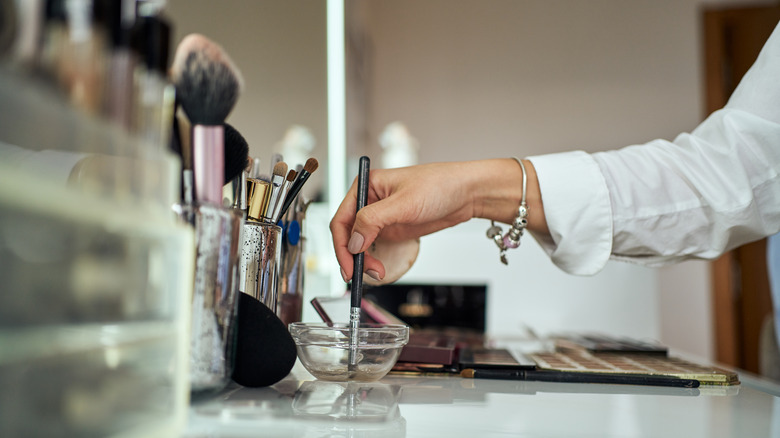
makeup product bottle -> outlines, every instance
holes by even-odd
[[[133,28],[132,35],[132,43],[140,61],[134,71],[135,95],[133,126],[133,131],[143,140],[153,147],[162,149],[168,145],[171,135],[175,95],[175,89],[166,76],[169,62],[169,50],[171,31],[171,26],[165,17],[157,13],[152,15],[139,15]],[[145,10],[139,8],[139,12]]]
[[[135,0],[93,0],[95,26],[103,32],[108,43],[103,55],[106,62],[106,79],[102,105],[104,114],[112,121],[118,124],[128,131],[131,131],[132,125],[134,98],[134,84],[133,75],[137,59],[136,54],[131,48],[131,30],[135,21]]]
[[[104,56],[107,44],[105,36],[94,24],[92,4],[92,0],[68,0],[63,2],[67,25],[67,37],[62,46],[61,54],[56,57],[56,75],[61,85],[69,96],[73,105],[94,115],[101,115],[101,103],[103,98],[105,74],[106,69]]]

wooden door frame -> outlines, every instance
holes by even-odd
[[[711,263],[712,297],[716,360],[720,363],[759,373],[759,340],[764,319],[773,312],[766,263],[766,238],[730,251]],[[761,47],[780,18],[780,5],[757,7],[721,8],[704,8],[703,13],[705,76],[705,99],[707,115],[723,107],[741,78],[755,59]]]

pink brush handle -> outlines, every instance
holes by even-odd
[[[223,197],[222,190],[224,179],[224,129],[222,125],[210,126],[194,125],[192,135],[193,173],[196,201],[213,204],[221,206]]]

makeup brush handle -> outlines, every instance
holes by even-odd
[[[193,168],[196,201],[222,206],[222,190],[224,179],[224,129],[222,125],[209,126],[203,125],[195,125],[192,132]]]
[[[364,253],[362,252],[354,255],[353,259],[354,265],[351,292],[351,307],[360,309],[362,295],[363,283]],[[366,206],[369,180],[370,159],[366,156],[361,156],[359,163],[359,169],[357,191],[357,200],[356,213]]]
[[[359,309],[361,306],[363,283],[364,253],[360,253],[353,256],[353,260],[354,264],[352,281],[351,286],[351,307]]]
[[[361,156],[359,163],[359,168],[357,192],[357,205],[356,212],[358,211],[367,205],[367,198],[369,181],[370,163],[370,159],[366,156]]]

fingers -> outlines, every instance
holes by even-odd
[[[386,273],[385,267],[381,261],[372,256],[367,252],[365,252],[364,265],[364,272],[372,278],[377,281],[381,280],[385,277]]]
[[[386,226],[405,222],[404,218],[405,214],[403,208],[396,200],[399,197],[390,197],[379,200],[364,207],[355,216],[354,221],[348,243],[347,248],[350,253],[355,254],[366,251],[371,245]]]
[[[353,255],[349,252],[347,247],[355,217],[356,201],[356,187],[354,181],[347,194],[334,215],[330,223],[330,229],[335,253],[338,262],[341,268],[342,277],[347,281],[351,278],[353,265]]]
[[[331,231],[333,235],[334,248],[339,265],[341,275],[345,282],[349,282],[353,276],[354,259],[354,255],[343,242],[346,242],[349,235],[349,229],[352,227],[346,225],[342,222],[336,222],[337,214],[331,224]],[[384,278],[386,271],[383,263],[365,251],[364,260],[364,272],[376,280],[380,280]]]
[[[382,228],[381,222],[376,222],[376,204],[382,204],[382,200],[368,205],[355,214],[356,206],[356,183],[353,184],[331,220],[330,227],[336,257],[340,267],[340,273],[345,282],[349,282],[353,274],[354,254],[365,252],[364,265],[364,272],[376,280],[382,280],[387,272],[383,263],[366,252],[378,235]]]

